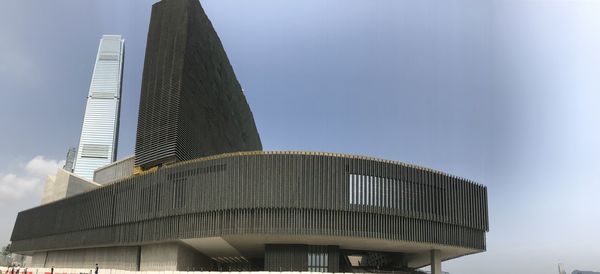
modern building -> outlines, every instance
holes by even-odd
[[[88,180],[93,180],[94,170],[115,161],[117,151],[122,75],[124,52],[124,41],[120,35],[103,35],[99,46],[88,95],[84,119],[74,170],[75,174]]]
[[[144,170],[168,163],[231,152],[261,150],[262,146],[251,111],[219,39],[198,1],[160,1],[153,6],[148,34],[141,92],[135,153],[135,164]]]
[[[95,177],[104,184],[96,189],[18,213],[11,240],[13,249],[21,254],[32,255],[34,267],[85,268],[97,263],[105,268],[148,271],[198,270],[211,271],[255,271],[371,272],[411,273],[415,269],[430,265],[432,274],[441,274],[441,261],[485,251],[488,228],[487,188],[474,182],[431,169],[394,161],[345,154],[295,151],[263,151],[253,117],[216,33],[197,0],[164,0],[153,5],[144,70],[135,156],[96,170]]]
[[[69,172],[73,172],[74,164],[75,164],[75,160],[77,156],[77,148],[76,148],[73,147],[68,150],[65,163],[63,167],[63,169]]]
[[[43,266],[80,267],[85,254],[105,266],[133,270],[245,270],[350,272],[354,269],[375,270],[397,270],[416,268],[485,250],[485,234],[488,228],[486,188],[473,182],[428,169],[380,159],[338,154],[302,152],[270,152],[259,151],[224,154],[168,165],[155,171],[128,178],[82,194],[19,213],[12,236],[13,248],[22,253],[34,256],[34,263],[44,262]],[[359,264],[351,265],[349,256],[361,257]]]

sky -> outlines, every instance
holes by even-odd
[[[556,273],[559,261],[570,271],[576,269],[600,271],[600,63],[600,1],[590,0],[449,0],[445,1],[413,0],[252,0],[201,0],[203,6],[220,37],[253,112],[265,150],[301,150],[335,152],[373,156],[425,166],[473,180],[488,186],[490,231],[487,235],[487,251],[443,263],[443,270],[453,274]],[[133,154],[144,52],[152,0],[89,0],[57,0],[53,1],[3,0],[0,12],[0,221],[0,245],[8,244],[17,212],[39,204],[45,177],[64,161],[68,147],[77,146],[98,42],[102,34],[121,34],[125,40],[125,62],[118,158]]]

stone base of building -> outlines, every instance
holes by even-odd
[[[41,269],[88,269],[80,273],[86,273],[94,269],[96,264],[102,269],[115,269],[129,271],[237,271],[304,272],[371,272],[410,273],[414,268],[409,267],[407,260],[423,260],[422,265],[431,265],[433,274],[441,274],[441,263],[442,259],[440,250],[433,250],[420,254],[410,254],[395,252],[380,252],[360,250],[342,249],[336,245],[275,244],[264,244],[264,252],[261,257],[227,256],[207,256],[192,245],[181,242],[167,242],[135,246],[104,247],[68,250],[58,250],[33,253],[32,263],[26,267]],[[211,249],[219,249],[224,247],[213,243]]]
[[[101,269],[116,269],[132,271],[194,271],[211,270],[215,267],[211,259],[205,256],[196,250],[182,243],[175,242],[136,246],[110,247],[40,252],[34,253],[31,266],[33,268],[56,268],[93,269],[97,263]]]

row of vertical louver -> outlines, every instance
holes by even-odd
[[[436,172],[391,162],[337,155],[275,152],[257,152],[225,155],[166,167],[156,172],[130,178],[84,194],[19,213],[12,237],[15,249],[22,251],[83,246],[142,243],[146,242],[221,235],[254,234],[331,235],[425,242],[467,247],[481,250],[485,249],[485,233],[488,229],[486,188],[468,181]],[[404,182],[409,191],[391,187],[374,189],[372,191],[397,191],[396,196],[405,205],[401,207],[351,203],[351,174],[361,174]],[[409,199],[401,195],[411,195]]]
[[[141,91],[135,154],[135,163],[144,169],[184,160],[229,152],[261,150],[262,146],[250,109],[218,36],[197,0],[163,0],[153,5],[148,35]]]
[[[135,154],[135,161],[137,165],[148,164],[154,165],[159,158],[165,163],[168,157],[172,162],[176,151],[178,118],[180,110],[179,106],[181,90],[181,76],[183,68],[186,35],[185,28],[186,16],[175,16],[184,13],[186,7],[182,5],[176,5],[172,7],[175,11],[171,13],[163,12],[164,3],[160,2],[153,5],[147,40],[139,109]],[[168,36],[170,41],[161,37]]]

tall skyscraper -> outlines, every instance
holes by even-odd
[[[198,0],[164,0],[153,5],[147,42],[142,84],[135,152],[135,164],[143,169],[183,160],[230,152],[262,150],[262,144],[250,109],[218,36],[202,8]]]
[[[94,170],[105,165],[109,164],[115,160],[117,151],[122,74],[124,51],[124,41],[120,35],[102,35],[90,86],[83,125],[74,170],[74,174],[93,181]]]

